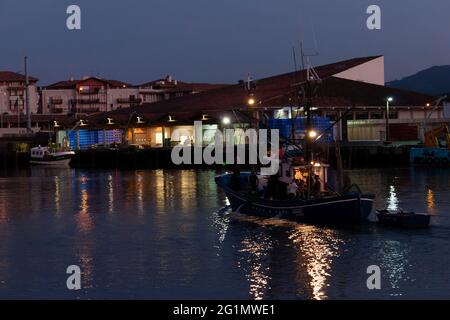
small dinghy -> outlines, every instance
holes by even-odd
[[[431,216],[427,214],[419,214],[412,212],[397,211],[381,210],[377,210],[377,216],[380,223],[384,225],[389,226],[405,228],[425,228],[429,226],[430,222]]]

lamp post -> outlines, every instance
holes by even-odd
[[[390,103],[394,101],[395,100],[391,97],[388,97],[386,100],[386,139],[384,140],[389,141],[390,139],[389,121],[390,115]]]

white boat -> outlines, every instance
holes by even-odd
[[[76,154],[72,151],[57,151],[52,149],[48,147],[43,147],[39,146],[31,149],[30,154],[30,164],[34,165],[57,166],[68,167],[72,157]]]

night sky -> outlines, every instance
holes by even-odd
[[[450,1],[446,0],[268,0],[142,0],[111,1],[102,0],[0,0],[0,70],[23,71],[22,60],[26,53],[30,60],[30,73],[40,78],[42,85],[74,77],[89,75],[126,81],[136,84],[156,79],[171,73],[178,80],[205,82],[236,82],[250,72],[257,78],[293,70],[292,47],[303,41],[306,52],[315,51],[315,38],[320,55],[312,60],[314,66],[359,56],[384,54],[386,58],[386,79],[391,80],[405,76],[434,65],[450,64]],[[82,31],[69,31],[66,27],[66,7],[71,4],[80,5],[82,12]],[[366,29],[366,8],[372,4],[379,4],[382,10],[382,28],[379,32]]]

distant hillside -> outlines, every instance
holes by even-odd
[[[408,90],[430,94],[434,95],[438,95],[450,92],[450,64],[445,66],[435,66],[425,70],[419,72],[411,76],[406,77],[400,80],[393,81],[386,83],[386,86],[396,88]]]

